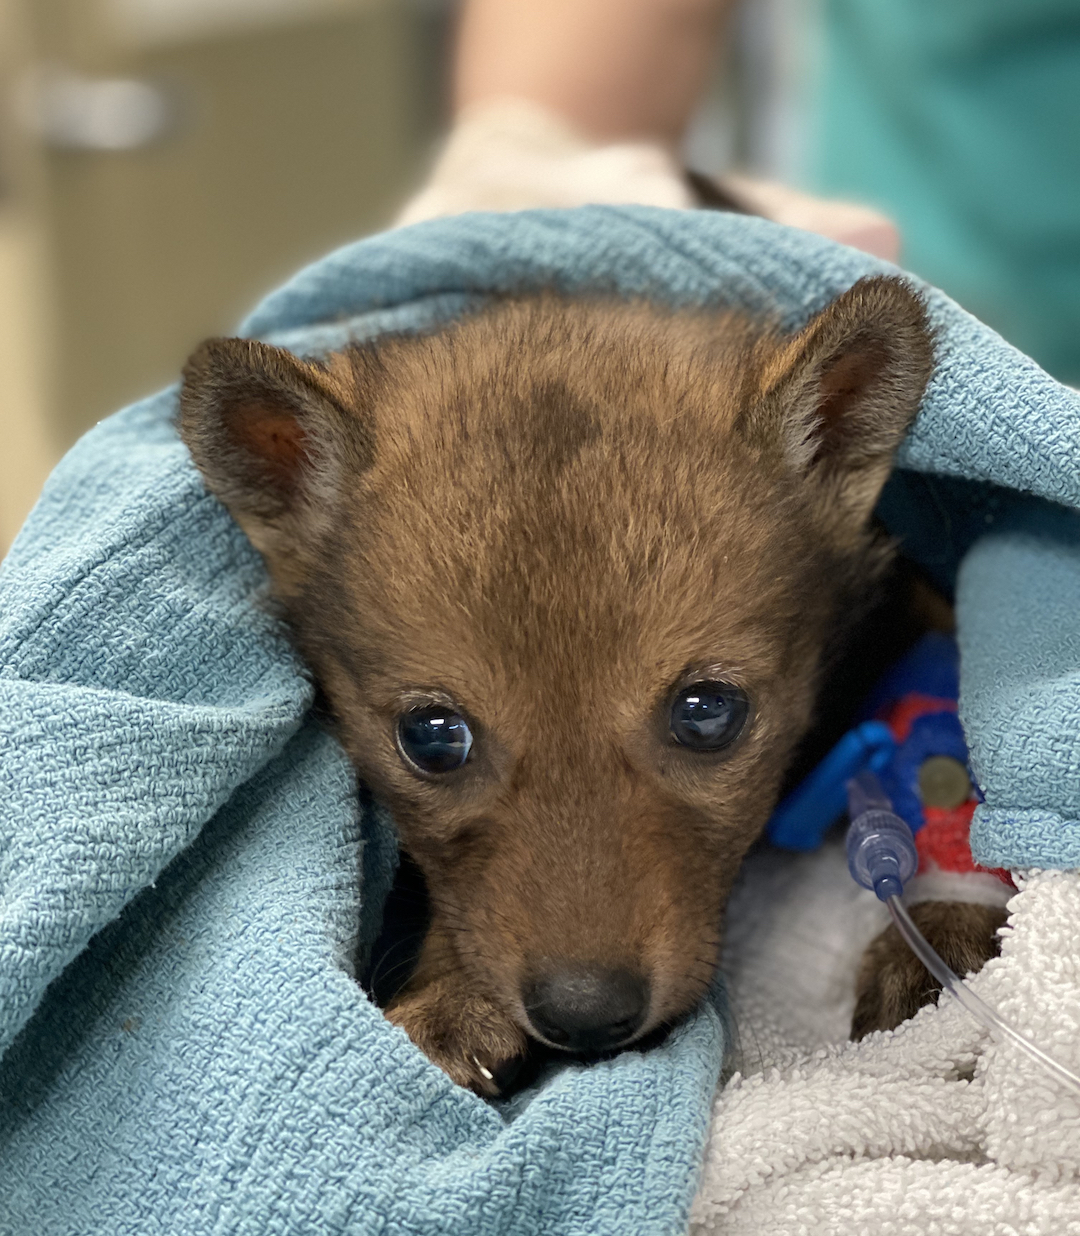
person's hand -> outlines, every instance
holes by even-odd
[[[901,237],[897,225],[888,217],[869,207],[842,200],[815,197],[781,184],[732,173],[718,178],[718,183],[746,210],[777,222],[825,236],[895,263],[900,259]]]
[[[607,143],[591,141],[560,116],[530,100],[508,97],[473,105],[461,113],[424,188],[405,207],[395,221],[398,226],[474,210],[506,211],[540,207],[569,207],[594,203],[629,203],[688,209],[697,205],[683,169],[664,142],[643,140]],[[825,236],[895,262],[900,254],[899,230],[886,216],[857,204],[813,197],[777,183],[731,174],[717,179],[733,200],[751,213]]]
[[[405,207],[395,221],[398,226],[474,210],[505,211],[544,207],[568,207],[596,203],[628,203],[687,208],[695,203],[676,161],[661,142],[637,141],[598,143],[588,140],[559,115],[527,99],[507,97],[489,100],[462,110],[423,189]]]

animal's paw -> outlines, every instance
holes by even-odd
[[[856,985],[857,1000],[851,1027],[851,1038],[857,1040],[876,1030],[890,1029],[914,1015],[920,1007],[935,1000],[942,988],[914,955],[893,924],[874,939],[864,952]],[[961,976],[980,969],[986,961],[1000,952],[1000,943],[997,932],[1008,916],[1002,908],[974,904],[928,901],[916,905],[910,910],[911,917],[932,946],[953,970]]]
[[[438,980],[418,988],[408,987],[388,1005],[385,1011],[387,1018],[404,1029],[415,1044],[456,1082],[482,1096],[495,1097],[512,1083],[525,1059],[527,1048],[526,1035],[506,1014],[483,996],[462,991],[458,983]]]

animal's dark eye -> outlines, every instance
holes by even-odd
[[[414,709],[402,715],[398,722],[398,742],[401,751],[408,761],[424,772],[438,774],[451,772],[461,767],[467,759],[473,743],[472,734],[464,718],[447,706],[431,705]]]
[[[690,685],[679,692],[672,706],[670,725],[672,735],[678,743],[693,750],[704,751],[716,751],[732,743],[742,731],[749,711],[748,699],[744,692],[731,684],[715,681],[700,681]]]

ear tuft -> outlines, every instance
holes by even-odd
[[[283,491],[294,490],[303,465],[307,459],[305,449],[306,435],[297,417],[287,410],[277,410],[265,403],[237,403],[232,412],[231,423],[231,437],[236,446],[254,458],[263,461],[268,474]]]
[[[353,368],[345,359],[332,370],[300,359],[285,351],[249,339],[211,339],[202,344],[185,365],[180,400],[180,431],[208,485],[246,528],[253,522],[273,521],[327,488],[337,469],[348,460],[361,469],[371,463],[372,441],[370,426],[361,418]]]
[[[777,348],[764,366],[759,397],[746,418],[746,432],[761,448],[779,453],[797,473],[833,481],[867,516],[891,467],[892,457],[915,417],[933,367],[933,338],[922,296],[902,278],[881,276],[862,279],[815,316],[803,330]]]
[[[872,336],[854,340],[842,351],[823,365],[819,381],[820,401],[817,408],[820,447],[823,452],[835,445],[842,448],[845,427],[852,416],[856,415],[859,402],[872,388],[875,382],[888,366],[889,358],[881,339]]]

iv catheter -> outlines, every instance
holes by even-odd
[[[895,813],[875,773],[865,770],[847,782],[850,824],[846,844],[849,871],[858,884],[873,891],[886,906],[900,934],[932,976],[997,1038],[1012,1042],[1074,1094],[1080,1096],[1080,1079],[1003,1019],[963,983],[924,938],[900,900],[904,884],[915,874],[919,862],[913,834],[907,823]]]

